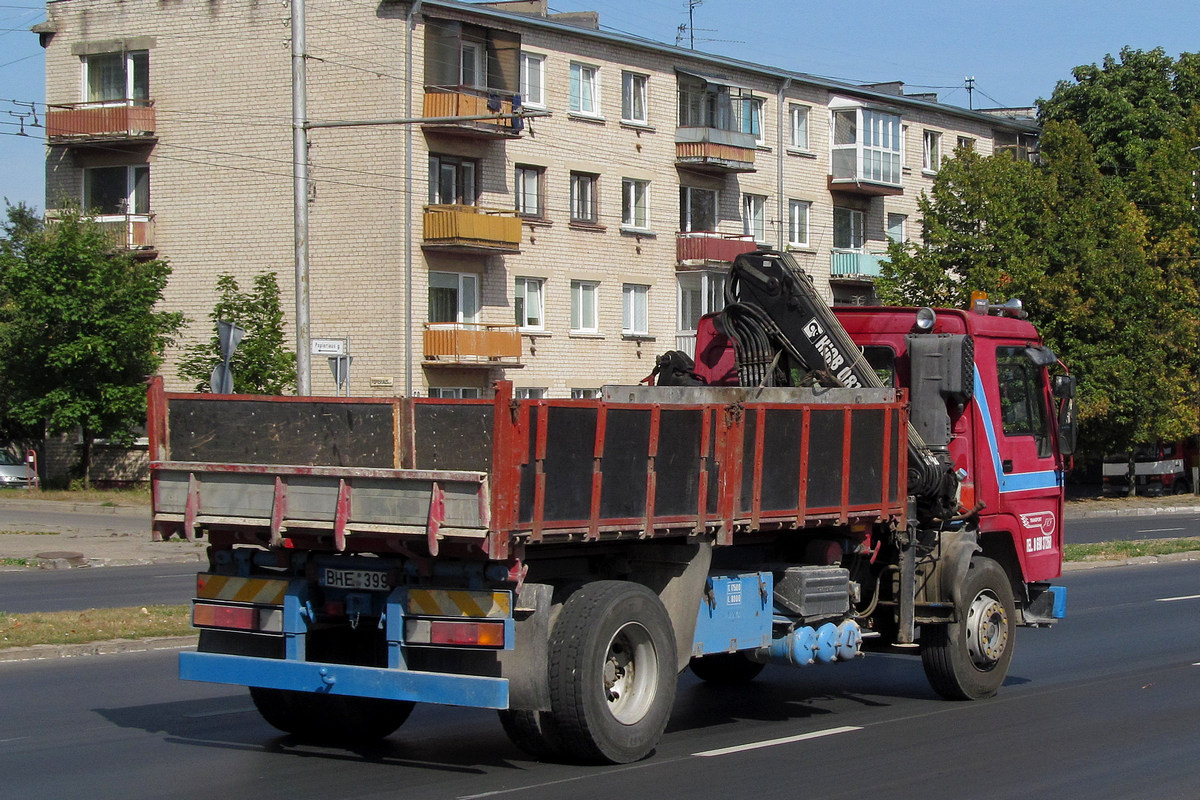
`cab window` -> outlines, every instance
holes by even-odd
[[[1030,435],[1036,438],[1039,458],[1051,455],[1050,434],[1045,404],[1044,371],[1035,365],[1026,354],[1024,347],[1000,347],[997,351],[997,369],[1003,433],[1007,436],[1017,436]]]

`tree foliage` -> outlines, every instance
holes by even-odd
[[[138,260],[116,249],[110,231],[75,207],[61,210],[57,219],[43,225],[26,206],[8,206],[0,248],[0,369],[4,409],[9,418],[27,426],[43,427],[48,434],[83,430],[85,482],[90,459],[90,443],[95,436],[128,441],[145,418],[145,379],[160,367],[163,352],[184,322],[181,314],[154,310],[161,298],[171,269],[163,260]]]
[[[222,360],[219,340],[215,332],[216,321],[221,320],[234,323],[245,329],[246,333],[230,362],[235,392],[245,394],[283,394],[294,389],[296,377],[295,353],[286,347],[284,335],[284,319],[277,277],[274,271],[255,275],[252,289],[247,292],[242,290],[234,276],[225,273],[218,277],[216,287],[220,297],[209,316],[214,326],[214,334],[208,342],[190,346],[177,371],[181,379],[195,382],[195,391],[211,391],[210,379],[213,370]]]

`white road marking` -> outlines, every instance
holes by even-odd
[[[1183,596],[1163,598],[1156,599],[1156,602],[1171,602],[1187,600],[1195,600],[1200,599],[1200,595],[1192,595],[1188,596]]]
[[[698,757],[713,757],[797,742],[815,739],[837,734],[861,730],[860,726],[846,726],[792,736],[785,737],[695,753],[692,755]]]

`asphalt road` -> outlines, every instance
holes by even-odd
[[[352,750],[305,745],[277,734],[254,714],[243,689],[176,681],[174,654],[167,652],[0,664],[5,713],[0,716],[0,771],[7,796],[56,799],[253,797],[257,800],[316,798],[540,798],[776,798],[817,797],[834,800],[879,796],[941,800],[1067,797],[1095,800],[1196,800],[1200,776],[1200,565],[1193,562],[1077,572],[1065,577],[1071,598],[1068,618],[1051,630],[1020,630],[1010,677],[999,698],[981,703],[939,701],[928,688],[916,658],[872,656],[848,665],[794,669],[770,667],[749,688],[717,690],[685,674],[672,721],[658,751],[646,761],[618,768],[533,763],[507,742],[492,712],[421,706],[401,730],[377,746]]]

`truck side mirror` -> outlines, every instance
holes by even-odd
[[[1075,397],[1076,389],[1076,377],[1069,375],[1060,375],[1054,377],[1052,383],[1052,389],[1054,397],[1061,399],[1071,399]]]
[[[1075,398],[1071,396],[1064,399],[1060,405],[1058,416],[1058,447],[1060,454],[1065,456],[1073,455],[1076,449],[1078,434],[1078,425],[1076,411]]]

